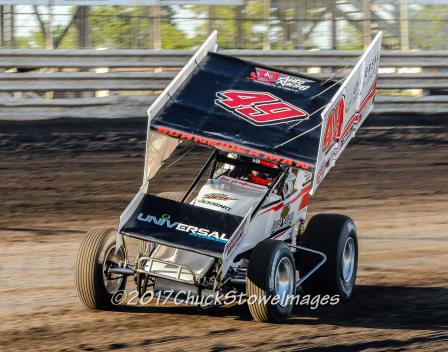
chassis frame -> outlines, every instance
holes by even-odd
[[[208,285],[196,278],[195,274],[189,267],[164,260],[152,258],[144,253],[139,253],[133,265],[127,261],[118,267],[111,267],[108,269],[110,274],[120,274],[126,276],[134,276],[140,298],[145,293],[148,287],[148,279],[154,282],[154,278],[159,278],[183,284],[195,286],[199,288],[199,293],[203,289],[218,291],[228,283],[239,284],[245,284],[245,279],[246,269],[235,270],[222,281],[218,279],[222,263],[221,259],[216,258],[213,267],[217,268],[211,275],[203,277],[214,281],[214,285]],[[215,173],[218,162],[228,163],[235,166],[247,166],[258,171],[272,171],[272,169],[262,165],[248,162],[242,162],[226,157],[218,150],[214,150],[195,177],[193,181],[183,195],[180,203],[184,203],[192,193],[204,175],[210,169],[209,173],[210,177]],[[291,241],[283,241],[290,249],[293,253],[300,251],[314,254],[320,257],[320,261],[309,271],[298,278],[295,283],[296,291],[300,285],[318,270],[326,262],[327,257],[323,252],[310,248],[299,245],[292,244]],[[290,168],[277,164],[278,171],[273,180],[266,190],[262,197],[249,216],[249,222],[255,217],[262,207],[270,193],[277,187],[281,187],[287,175]],[[161,263],[172,266],[177,267],[177,277],[164,275],[152,270],[153,263]],[[183,271],[189,272],[194,280],[185,280],[180,277]],[[117,241],[124,245],[124,242],[119,233]],[[250,253],[245,253],[239,254],[239,257],[248,257]],[[126,236],[138,238],[139,237],[126,235]],[[143,274],[143,281],[140,279]]]

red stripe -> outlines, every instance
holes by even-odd
[[[290,228],[287,229],[278,234],[271,238],[273,239],[277,238],[284,234],[286,231],[290,230]]]
[[[301,196],[306,193],[309,193],[311,189],[311,184],[307,185],[309,186],[305,186],[295,198],[289,202],[290,205],[300,198],[300,196]]]
[[[361,105],[360,110],[359,108],[359,113],[361,113],[364,109],[369,101],[374,97],[376,91],[377,81],[375,81],[372,87],[370,92],[364,101]]]
[[[278,204],[273,207],[266,210],[261,213],[257,214],[260,215],[264,214],[272,210],[276,211],[282,208],[284,204],[283,202],[282,202]]]
[[[308,194],[308,197],[303,197],[309,199],[309,193],[311,189],[311,184],[309,184],[301,190],[297,196],[288,203],[290,205],[299,199],[302,195],[307,194]],[[256,216],[261,215],[273,210],[273,211],[277,211],[281,209],[285,204],[282,202],[279,203],[271,208],[265,210]],[[303,199],[302,202],[303,204]]]
[[[363,102],[360,107],[359,111],[353,117],[348,124],[339,138],[342,139],[351,128],[353,125],[358,119],[360,115],[367,105],[372,99],[374,96],[376,91],[377,81],[375,81],[368,95]]]
[[[301,204],[299,206],[299,210],[305,208],[308,204],[309,200],[311,196],[309,192],[307,193],[306,193],[302,199]]]
[[[300,198],[300,197],[303,193],[303,189],[302,191],[300,191],[298,195],[293,199],[289,202],[289,204],[293,204],[296,200]]]

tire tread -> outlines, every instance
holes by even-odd
[[[270,239],[267,239],[257,244],[251,253],[247,275],[246,282],[246,292],[248,296],[267,297],[271,294],[268,290],[269,284],[269,278],[267,274],[271,271],[271,260],[273,253],[281,247],[286,245],[283,242]],[[285,318],[279,319],[271,310],[275,308],[269,304],[265,304],[257,300],[255,303],[247,305],[254,320],[262,322],[282,322]],[[293,267],[295,267],[293,255],[291,253],[290,257]]]
[[[97,288],[97,284],[95,278],[95,269],[97,262],[98,254],[101,249],[103,243],[114,229],[108,228],[96,227],[89,230],[83,239],[79,248],[76,261],[75,276],[75,282],[77,289],[78,295],[82,303],[87,307],[93,309],[103,309],[108,307],[103,300]]]

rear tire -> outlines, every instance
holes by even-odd
[[[93,309],[101,309],[105,310],[113,308],[112,298],[115,293],[125,289],[126,282],[126,278],[116,274],[107,274],[108,267],[118,265],[118,262],[125,261],[126,255],[124,247],[120,247],[117,254],[115,254],[116,237],[116,230],[108,228],[93,228],[87,232],[81,243],[77,256],[75,272],[75,282],[79,298],[86,307]]]
[[[257,244],[257,245],[252,251],[249,262],[246,280],[246,291],[249,310],[254,320],[265,322],[271,322],[280,323],[286,320],[292,312],[293,304],[292,300],[287,301],[288,296],[295,294],[296,275],[294,258],[288,246],[284,242],[267,239]],[[281,301],[276,304],[271,303],[274,296],[278,295]],[[266,298],[270,301],[262,301],[261,298]],[[256,297],[255,303],[250,301]]]
[[[323,252],[327,257],[326,263],[301,284],[305,293],[320,294],[339,294],[341,299],[349,299],[352,295],[356,279],[358,256],[358,248],[356,228],[352,219],[346,216],[337,214],[319,214],[311,218],[307,226],[301,242],[303,246]],[[307,273],[314,268],[318,261],[315,254],[310,254],[300,251],[299,268],[299,272]]]

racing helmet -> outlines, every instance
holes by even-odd
[[[265,186],[268,186],[273,182],[273,178],[268,174],[261,172],[256,171],[252,171],[248,178],[249,182]],[[273,168],[277,167],[275,163],[274,163],[262,160],[259,160],[259,164]]]

